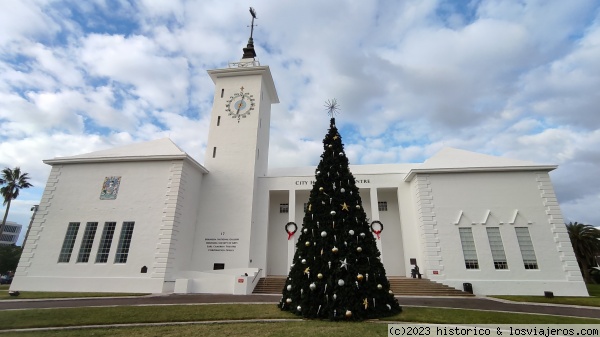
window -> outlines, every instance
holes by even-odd
[[[105,263],[107,262],[116,226],[116,222],[106,222],[103,231],[96,258],[96,263]]]
[[[527,227],[515,227],[518,243],[520,247],[521,252],[525,269],[538,269],[537,261],[533,245],[531,239],[529,231]]]
[[[16,241],[15,239],[15,235],[6,233],[3,233],[0,237],[0,241],[5,242],[11,242]]]
[[[498,227],[487,227],[486,229],[493,259],[495,269],[508,269],[507,261],[500,232]]]
[[[59,255],[58,263],[68,263],[70,260],[71,254],[74,246],[78,231],[80,223],[78,222],[70,222],[68,226],[67,230],[61,251]]]
[[[286,204],[280,204],[280,213],[289,213],[289,204],[285,203]]]
[[[464,256],[466,269],[479,269],[477,255],[472,232],[472,228],[459,228],[459,232]]]
[[[220,125],[221,116],[218,116],[217,121],[217,126],[221,126]]]
[[[382,201],[378,202],[378,210],[381,211],[386,211],[388,210],[387,205],[387,201]]]
[[[131,242],[134,226],[134,222],[124,222],[122,227],[119,241],[115,258],[115,263],[127,263],[128,254]]]
[[[86,227],[78,255],[77,262],[82,263],[86,263],[88,262],[95,236],[98,224],[97,222],[87,222]]]
[[[216,152],[217,148],[215,147],[213,147],[213,152],[212,157],[215,158],[216,156]]]
[[[4,233],[9,232],[9,233],[13,233],[17,232],[18,227],[16,226],[9,225],[5,225],[4,229]]]

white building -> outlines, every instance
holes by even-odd
[[[259,277],[271,275],[287,275],[294,253],[296,236],[288,240],[285,223],[294,222],[301,226],[304,208],[314,179],[314,167],[267,170],[271,105],[279,101],[269,66],[260,66],[250,55],[226,68],[207,71],[215,84],[214,102],[205,160],[203,166],[180,149],[169,138],[75,156],[44,160],[53,167],[10,290],[138,292],[149,293],[226,293],[245,294],[251,292]],[[540,294],[544,291],[553,291],[555,295],[587,295],[548,173],[557,167],[478,154],[447,147],[422,164],[366,165],[352,166],[368,218],[385,224],[378,243],[388,276],[410,276],[411,262],[417,262],[425,278],[461,289],[464,282],[472,283],[475,294]]]
[[[2,233],[0,236],[0,245],[9,245],[16,244],[22,229],[22,225],[12,221],[6,221],[6,223]]]

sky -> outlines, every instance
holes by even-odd
[[[550,174],[566,222],[576,221],[600,227],[600,3],[596,0],[458,0],[270,1],[214,0],[194,1],[172,0],[1,0],[0,5],[0,168],[18,166],[30,175],[34,187],[23,191],[11,206],[8,220],[28,225],[32,206],[39,203],[51,168],[41,160],[84,153],[167,137],[202,164],[215,86],[205,71],[220,68],[240,60],[250,32],[250,5],[256,9],[255,47],[260,64],[270,66],[281,103],[272,107],[269,167],[317,165],[329,122],[324,103],[335,97],[342,111],[336,119],[351,164],[421,163],[445,146],[498,156],[560,166]]]

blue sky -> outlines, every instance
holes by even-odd
[[[50,168],[41,160],[79,154],[167,136],[202,163],[214,87],[206,71],[240,59],[249,33],[249,5],[259,13],[254,35],[259,62],[270,66],[281,101],[272,111],[270,167],[316,165],[321,152],[321,142],[329,123],[323,102],[336,97],[343,112],[337,119],[351,164],[422,162],[445,146],[559,166],[551,175],[566,220],[600,225],[600,94],[600,3],[595,0],[547,1],[514,0],[448,1],[425,0],[387,1],[268,1],[90,0],[86,1],[6,0],[0,1],[0,167],[20,167],[31,175],[35,187],[24,192],[12,205],[9,220],[28,224],[31,205],[39,203]]]

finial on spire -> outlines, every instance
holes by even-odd
[[[251,33],[246,48],[242,48],[244,53],[242,58],[245,59],[250,58],[254,58],[256,57],[256,53],[254,49],[253,40],[253,36],[254,20],[257,19],[256,12],[251,6],[249,10],[252,17],[251,26],[250,24],[251,29]]]

